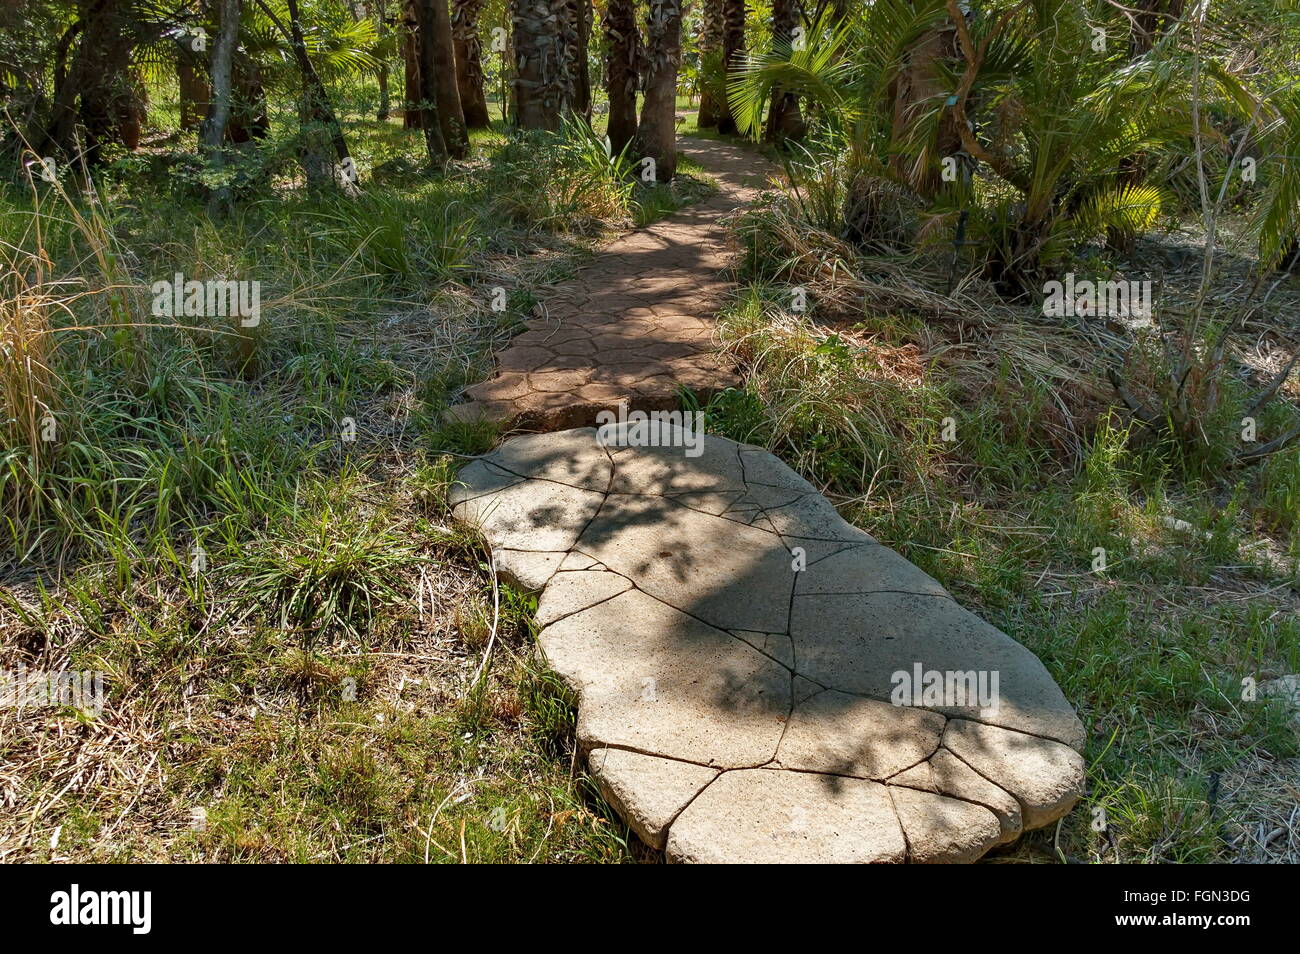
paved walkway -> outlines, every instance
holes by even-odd
[[[669,860],[704,862],[965,862],[1069,812],[1084,786],[1083,727],[1045,668],[1030,651],[959,606],[935,580],[843,519],[813,487],[763,449],[656,425],[654,436],[621,426],[599,441],[595,415],[626,400],[632,410],[675,410],[679,384],[707,393],[737,382],[714,349],[712,320],[727,290],[728,239],[721,217],[752,197],[771,167],[734,145],[688,139],[682,149],[719,179],[723,189],[713,200],[616,240],[590,267],[546,296],[544,314],[502,352],[496,377],[472,388],[457,412],[547,433],[515,437],[462,469],[452,495],[455,515],[484,533],[502,576],[539,595],[539,643],[550,665],[578,695],[577,741],[604,795],[648,845],[664,849]]]
[[[703,862],[963,862],[1066,814],[1080,795],[1084,783],[1083,726],[1045,668],[1029,650],[959,606],[934,579],[838,516],[832,505],[797,474],[762,449],[706,435],[699,457],[687,457],[672,428],[662,429],[658,446],[635,446],[625,427],[602,444],[592,427],[515,438],[463,468],[452,496],[456,516],[481,530],[503,575],[539,595],[540,646],[551,666],[578,695],[577,741],[603,794],[647,844],[664,849],[669,860]]]
[[[724,273],[729,263],[729,237],[720,219],[753,198],[776,168],[743,147],[703,139],[682,139],[679,153],[696,161],[718,181],[721,190],[714,198],[615,240],[572,279],[546,292],[541,314],[499,354],[496,376],[466,390],[470,403],[454,406],[453,413],[465,418],[486,417],[528,430],[551,430],[595,424],[597,413],[627,400],[630,410],[668,410],[679,406],[677,387],[684,386],[706,395],[739,382],[715,348],[713,318],[732,284]]]

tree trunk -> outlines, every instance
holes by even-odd
[[[69,162],[78,154],[78,128],[84,131],[84,161],[91,166],[99,164],[103,147],[120,136],[120,118],[123,114],[123,98],[131,95],[128,73],[131,40],[123,13],[122,0],[82,0],[79,4],[80,38],[66,73],[61,76],[55,91],[52,117],[38,150],[43,155],[57,155]]]
[[[681,31],[682,0],[650,0],[647,21],[647,69],[645,97],[636,139],[639,156],[655,159],[655,180],[668,183],[676,173],[676,86],[681,57],[680,35]]]
[[[636,95],[640,77],[640,37],[635,18],[634,0],[608,0],[603,26],[606,48],[606,89],[609,101],[608,126],[608,138],[615,153],[621,152],[636,135],[637,127]]]
[[[479,19],[485,0],[453,0],[452,13],[452,32],[457,84],[465,123],[468,128],[486,128],[490,126],[490,117],[486,103],[479,31]]]
[[[211,79],[211,101],[204,121],[200,129],[200,142],[213,165],[218,168],[222,165],[221,149],[232,111],[232,63],[238,34],[241,0],[218,0],[218,29],[212,48],[209,72]]]
[[[427,34],[421,25],[420,42],[424,43],[426,35],[432,42],[437,113],[444,141],[451,158],[463,158],[468,154],[469,142],[457,84],[457,68],[454,54],[448,0],[419,0],[432,8],[433,31]]]
[[[772,98],[765,133],[766,141],[778,144],[791,140],[801,139],[806,129],[801,113],[797,95],[775,88],[772,92]],[[773,26],[773,46],[778,49],[789,49],[793,40],[793,33],[798,21],[798,11],[797,0],[773,0],[772,6]]]
[[[524,129],[558,130],[562,113],[570,104],[565,75],[566,54],[562,36],[564,28],[563,6],[566,0],[511,0],[515,55],[514,93],[516,104],[516,122]]]
[[[430,164],[436,168],[444,167],[449,156],[448,144],[443,133],[443,125],[438,115],[438,95],[436,78],[436,28],[437,24],[434,0],[413,0],[418,42],[416,44],[419,86],[417,98],[420,108],[420,121],[425,133],[426,148]]]
[[[700,56],[701,88],[697,124],[701,128],[717,127],[725,105],[725,94],[720,97],[716,82],[711,81],[710,73],[721,66],[721,42],[723,27],[723,0],[704,0],[702,12],[702,27],[698,45]]]
[[[122,83],[114,99],[114,119],[117,129],[119,142],[129,150],[134,151],[139,147],[144,127],[147,121],[148,91],[145,82],[134,70],[128,70],[122,79]]]
[[[377,122],[385,122],[389,119],[390,111],[389,70],[389,56],[387,52],[386,41],[390,33],[387,25],[386,6],[385,0],[378,0],[374,9],[379,53],[376,74],[379,93],[379,100],[376,117]]]
[[[212,48],[209,72],[212,85],[211,100],[207,115],[199,130],[200,147],[211,169],[215,172],[223,167],[225,158],[223,149],[232,109],[232,64],[238,36],[242,0],[219,0],[217,7],[218,19],[217,33]],[[209,212],[215,216],[231,202],[229,186],[219,185],[209,193]]]
[[[290,16],[289,37],[303,83],[303,96],[300,110],[301,160],[307,175],[309,189],[319,190],[339,183],[347,194],[356,194],[357,174],[340,125],[330,103],[328,93],[310,60],[302,31],[298,0],[286,0]],[[336,177],[334,163],[328,159],[327,149],[331,144],[344,171],[342,178]]]
[[[565,97],[569,109],[589,121],[591,113],[590,79],[588,68],[588,50],[591,22],[591,0],[564,0],[562,38],[565,60],[563,80]]]
[[[405,0],[403,8],[402,35],[402,49],[404,64],[404,87],[403,122],[404,128],[423,128],[423,112],[419,105],[421,101],[421,87],[419,65],[419,52],[417,38],[417,19],[414,4],[415,0]]]
[[[955,26],[949,21],[922,35],[907,52],[905,61],[893,84],[894,112],[892,134],[895,143],[901,143],[919,121],[922,113],[931,108],[947,91],[937,68],[939,62],[958,55]],[[903,154],[910,150],[900,150],[890,162],[894,170],[918,195],[933,197],[943,185],[941,166],[944,158],[953,156],[961,150],[961,140],[953,111],[944,107],[935,140],[925,144],[912,162]]]
[[[181,128],[185,130],[196,129],[200,126],[208,112],[211,96],[211,89],[203,73],[196,63],[188,57],[186,49],[178,52],[177,75],[180,97]]]
[[[1134,58],[1140,57],[1151,50],[1157,40],[1177,23],[1183,12],[1184,0],[1138,0],[1132,19],[1133,23],[1130,45],[1130,55]]]
[[[725,82],[729,84],[734,72],[739,69],[745,50],[745,34],[746,4],[745,0],[722,0],[723,10],[722,54],[725,73]],[[734,134],[739,130],[728,97],[725,97],[718,123],[719,133]]]
[[[232,111],[227,132],[228,139],[236,145],[266,138],[270,128],[265,89],[261,81],[261,75],[254,61],[236,54],[233,73]]]

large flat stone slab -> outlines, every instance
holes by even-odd
[[[709,435],[690,457],[683,446],[628,447],[624,430],[602,443],[592,427],[515,439],[463,468],[452,498],[456,516],[483,531],[498,565],[524,587],[538,591],[539,651],[578,697],[577,740],[600,790],[641,839],[676,861],[819,862],[966,862],[1070,811],[1084,785],[1083,728],[1047,670],[1029,650],[958,605],[936,581],[838,516],[831,504],[773,455]]]

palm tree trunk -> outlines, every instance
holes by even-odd
[[[606,88],[609,100],[608,135],[614,153],[622,151],[635,137],[637,130],[636,94],[640,78],[640,38],[635,18],[634,0],[608,0],[603,26],[607,52],[606,69]]]
[[[773,89],[765,133],[765,140],[777,144],[802,138],[805,128],[800,109],[798,96],[777,88]],[[797,0],[772,0],[773,48],[789,48],[793,40],[793,33],[798,21],[798,11]]]
[[[654,158],[656,179],[660,182],[670,181],[675,174],[676,158],[676,86],[681,57],[680,34],[683,0],[649,0],[647,23],[647,68],[645,96],[636,138],[639,156]]]
[[[416,45],[417,58],[418,92],[417,99],[420,109],[420,123],[425,133],[426,149],[431,166],[438,169],[445,165],[450,153],[439,114],[436,51],[436,16],[433,0],[413,0],[417,39]]]
[[[380,51],[376,71],[376,77],[379,93],[379,101],[376,116],[377,122],[387,122],[390,113],[389,70],[389,57],[385,51],[388,34],[386,0],[378,0],[373,11],[375,17],[378,46]]]
[[[723,62],[728,83],[733,73],[739,69],[745,50],[745,34],[746,0],[723,0],[723,25],[722,42]],[[729,102],[724,102],[724,108],[719,118],[718,127],[719,133],[734,134],[739,130]]]
[[[1130,54],[1134,59],[1150,51],[1157,40],[1177,23],[1183,12],[1184,0],[1137,0],[1130,43]]]
[[[947,91],[937,69],[940,60],[957,56],[956,27],[950,22],[946,22],[919,37],[907,53],[905,62],[893,84],[894,102],[893,135],[895,142],[901,142],[911,128],[920,121],[920,114],[934,105]],[[900,150],[891,161],[894,171],[920,196],[933,197],[942,186],[941,163],[943,158],[952,156],[961,150],[961,139],[952,110],[944,108],[935,140],[926,144],[911,161]]]
[[[266,93],[256,63],[245,57],[240,57],[237,50],[232,75],[232,111],[227,130],[227,137],[232,143],[241,144],[256,139],[264,139],[269,132],[270,125],[267,109]]]
[[[404,89],[403,122],[404,128],[423,128],[423,112],[419,105],[421,101],[418,46],[417,39],[417,20],[413,0],[405,0],[403,5],[402,34],[402,49],[404,65]]]
[[[430,35],[433,45],[434,76],[438,116],[449,155],[454,158],[462,158],[468,154],[469,142],[457,84],[457,71],[454,53],[448,0],[420,0],[432,8],[433,20],[433,31]],[[423,39],[424,33],[423,27],[420,32]]]
[[[177,68],[177,76],[180,99],[181,130],[198,129],[207,114],[211,98],[211,89],[198,64],[192,60],[187,48],[178,51]]]
[[[702,27],[698,45],[701,60],[700,65],[701,75],[706,74],[721,63],[720,59],[723,25],[723,0],[704,0],[702,12]],[[725,106],[725,92],[720,97],[716,83],[706,80],[702,82],[697,124],[700,128],[717,127]]]
[[[53,114],[38,150],[42,155],[59,155],[70,161],[78,152],[78,130],[84,131],[84,159],[91,167],[98,164],[102,147],[119,136],[120,98],[127,86],[131,44],[124,15],[122,0],[80,0],[78,7],[80,37],[66,73],[56,68],[57,83],[54,95]],[[73,31],[65,35],[71,44]]]
[[[592,18],[591,0],[566,0],[566,20],[565,41],[567,84],[569,96],[569,109],[590,122],[591,110],[591,89],[588,65],[588,51]]]
[[[479,33],[479,18],[485,0],[453,0],[452,13],[452,33],[458,90],[465,123],[468,128],[486,128],[490,126],[490,117],[486,102]]]
[[[515,54],[514,94],[516,105],[516,122],[524,129],[559,130],[561,113],[570,103],[565,81],[566,52],[563,40],[563,7],[566,0],[511,0],[511,7]]]

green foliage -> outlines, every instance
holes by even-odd
[[[629,214],[633,193],[632,164],[625,150],[615,155],[607,143],[582,120],[567,118],[560,133],[520,132],[495,155],[484,184],[486,196],[511,221],[528,228],[561,231],[591,232],[607,221],[621,219]]]
[[[343,258],[356,256],[364,268],[383,276],[406,281],[418,275],[437,281],[449,280],[469,267],[479,242],[479,224],[472,212],[434,192],[413,198],[391,192],[366,193],[358,199],[336,198],[320,209],[306,213],[309,220],[319,224],[311,232],[334,257]]]
[[[241,580],[242,600],[249,609],[265,614],[279,628],[299,634],[306,645],[336,629],[355,637],[368,632],[379,609],[398,598],[397,573],[416,559],[414,549],[375,515],[360,512],[356,500],[346,496],[313,506],[310,501],[298,501],[292,511],[275,515],[267,532],[234,550],[228,568]]]
[[[1273,113],[1272,121],[1264,123],[1261,138],[1267,152],[1257,160],[1265,183],[1264,194],[1255,214],[1255,230],[1258,236],[1260,262],[1264,267],[1284,266],[1295,252],[1295,243],[1300,240],[1300,86],[1293,83],[1278,90],[1266,105]]]

